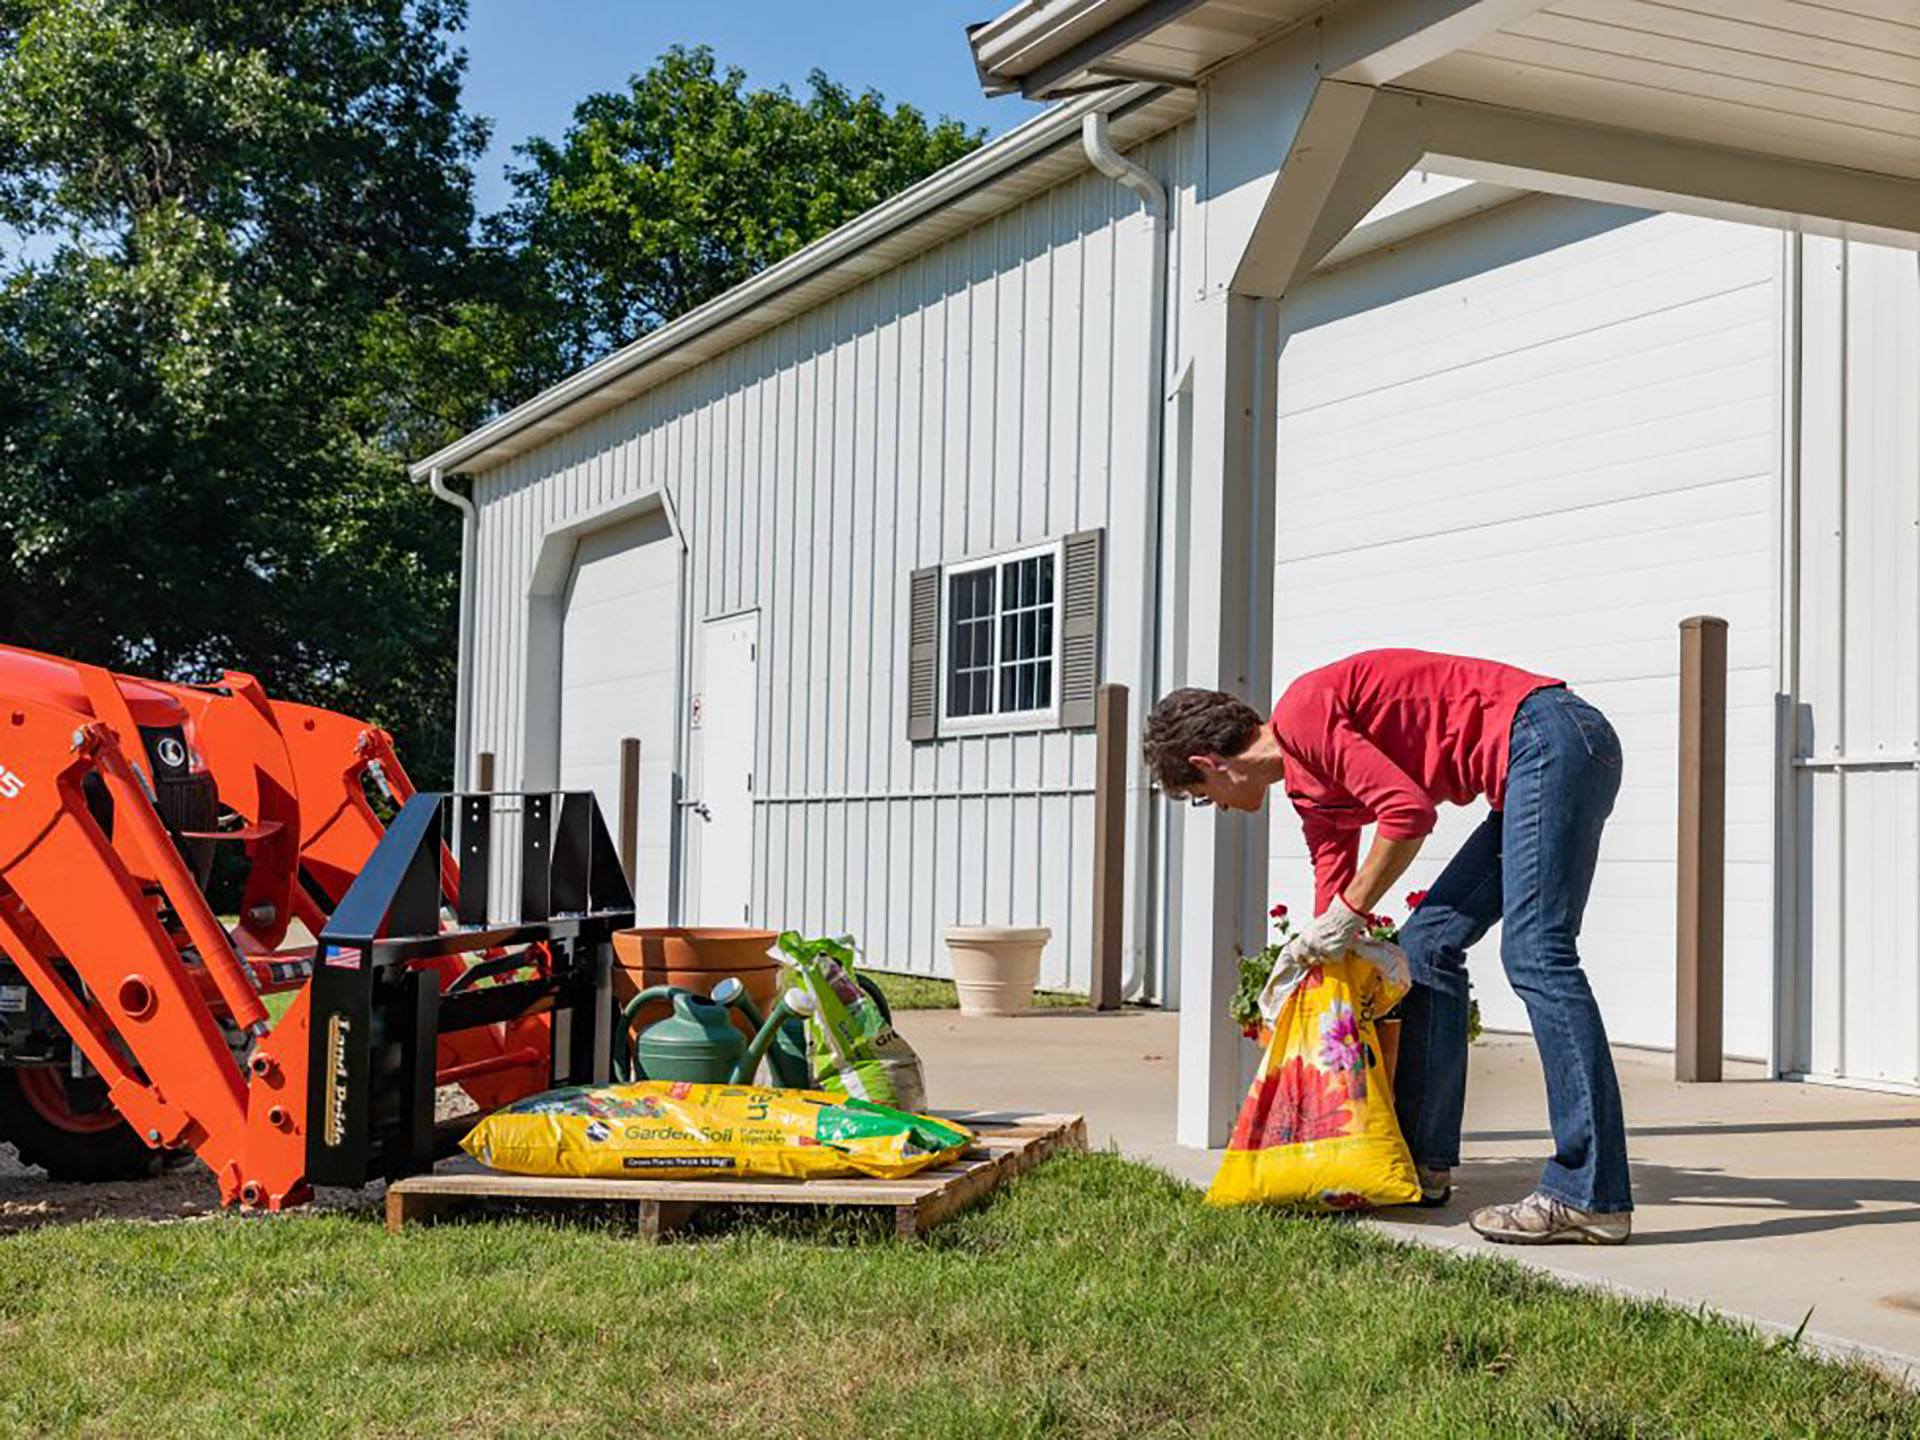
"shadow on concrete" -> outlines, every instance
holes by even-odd
[[[1808,1234],[1867,1226],[1920,1225],[1920,1182],[1856,1177],[1757,1177],[1719,1170],[1634,1162],[1631,1167],[1636,1205],[1642,1209],[1659,1206],[1701,1210],[1699,1225],[1671,1212],[1637,1226],[1632,1243],[1635,1247],[1694,1244]],[[1456,1195],[1453,1204],[1440,1211],[1392,1211],[1391,1218],[1408,1224],[1458,1224],[1478,1205],[1520,1197],[1538,1181],[1542,1160],[1537,1157],[1467,1161],[1455,1171]],[[1765,1211],[1763,1218],[1735,1220],[1729,1211]]]

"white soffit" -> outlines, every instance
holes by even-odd
[[[1920,178],[1920,0],[1571,0],[1560,0],[1398,78],[1399,87],[1687,140],[1908,178]]]

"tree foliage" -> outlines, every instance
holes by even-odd
[[[912,106],[891,107],[873,90],[856,95],[815,69],[803,100],[783,90],[750,90],[741,69],[719,66],[710,48],[671,48],[623,93],[592,94],[575,109],[572,125],[559,142],[536,139],[519,148],[526,163],[512,174],[517,200],[495,223],[491,233],[530,262],[543,284],[547,330],[563,360],[574,366],[636,338],[726,290],[977,147],[981,136],[948,119],[931,124]]]
[[[415,404],[423,380],[413,362],[447,314],[490,304],[471,243],[470,167],[486,136],[459,108],[461,60],[446,38],[464,12],[455,0],[0,0],[0,220],[21,240],[0,287],[0,632],[19,643],[147,672],[200,675],[225,667],[254,671],[277,693],[356,710],[396,728],[424,775],[446,774],[458,525],[400,477],[402,447],[435,443],[484,416],[489,386],[468,384],[449,413],[443,390]]]
[[[459,519],[405,479],[403,467],[576,366],[700,303],[970,149],[979,137],[813,75],[806,98],[752,89],[705,50],[672,50],[622,93],[587,97],[560,142],[530,142],[509,211],[478,223],[471,177],[487,128],[461,109],[463,0],[0,0],[0,639],[145,673],[202,677],[225,667],[255,672],[274,693],[358,712],[393,728],[418,779],[444,783],[451,773]]]

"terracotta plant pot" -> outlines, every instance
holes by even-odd
[[[622,1006],[641,990],[656,985],[676,985],[704,996],[721,980],[736,975],[763,1017],[777,1002],[781,987],[781,966],[767,953],[777,937],[774,931],[727,928],[643,927],[616,932],[612,939],[615,954],[612,981],[616,1004]],[[643,1007],[636,1018],[636,1029],[643,1029],[667,1017],[671,1007],[664,1003],[653,1003]],[[751,1026],[736,1009],[733,1017],[738,1028],[751,1039]]]
[[[966,1016],[999,1016],[1021,1014],[1030,1008],[1042,952],[1052,933],[1048,927],[956,926],[947,927],[946,937],[961,1013]]]
[[[1392,1086],[1395,1080],[1401,1035],[1402,1021],[1396,1018],[1386,1018],[1377,1022],[1376,1029],[1381,1052],[1381,1059],[1388,1085]]]

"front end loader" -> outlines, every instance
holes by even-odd
[[[633,920],[630,894],[591,795],[431,795],[416,793],[383,731],[338,713],[271,700],[252,677],[232,671],[207,686],[154,682],[0,645],[0,1136],[59,1179],[110,1179],[146,1173],[167,1152],[194,1151],[217,1176],[223,1202],[277,1209],[306,1200],[312,1183],[357,1184],[425,1169],[452,1141],[433,1118],[435,1095],[456,1085],[483,1111],[560,1082],[605,1079],[610,934]],[[206,897],[221,846],[240,858],[239,914],[223,925]],[[519,829],[515,864],[495,863],[494,830]],[[494,872],[518,875],[514,904],[495,903]]]

